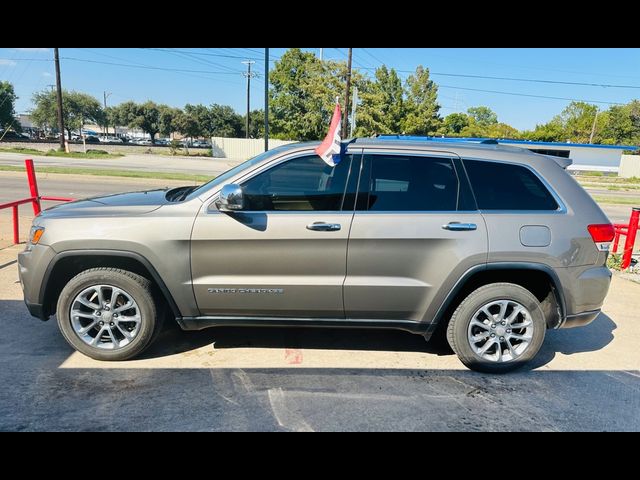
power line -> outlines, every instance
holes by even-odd
[[[624,105],[624,103],[618,102],[612,102],[597,100],[590,100],[573,98],[538,95],[512,92],[497,91],[493,90],[489,90],[470,88],[448,85],[439,84],[437,88],[448,88],[460,90],[474,91],[479,92],[500,94],[514,96],[518,96],[538,98],[558,100],[575,101],[590,103],[595,103],[613,105]]]
[[[60,57],[61,59],[75,61],[90,63],[118,66],[134,68],[166,71],[175,72],[200,73],[208,74],[225,75],[238,75],[241,73],[233,72],[221,72],[202,70],[183,69],[163,67],[144,66],[140,65],[116,63],[117,62],[110,62],[77,58],[73,57]]]
[[[194,55],[209,56],[229,58],[242,59],[259,60],[263,59],[256,57],[251,57],[244,55],[236,55],[217,53],[195,52],[191,51],[173,50],[168,49],[164,48],[140,48],[143,50],[148,50],[166,52],[176,52],[189,53]]]
[[[606,84],[587,82],[575,82],[556,80],[551,80],[524,78],[510,77],[491,76],[468,74],[461,74],[430,71],[429,74],[435,76],[441,76],[467,78],[482,79],[497,80],[552,84],[556,84],[576,86],[583,86],[607,88],[615,88],[640,89],[640,85],[628,85]],[[406,70],[394,70],[398,73],[414,74],[416,71]],[[378,68],[370,68],[362,67],[367,70],[375,70]]]

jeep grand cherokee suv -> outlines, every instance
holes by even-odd
[[[332,168],[314,153],[315,143],[292,144],[265,152],[201,186],[121,194],[78,201],[48,209],[34,220],[31,239],[18,264],[26,302],[31,314],[45,320],[55,313],[62,335],[78,351],[99,360],[124,360],[138,355],[151,343],[165,316],[173,317],[185,331],[215,326],[307,326],[403,329],[429,338],[440,324],[451,346],[465,366],[482,371],[504,372],[532,360],[542,345],[546,330],[587,324],[598,315],[611,279],[605,264],[613,229],[604,213],[565,170],[572,161],[494,144],[449,143],[392,137],[345,141],[341,161]]]

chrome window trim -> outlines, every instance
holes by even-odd
[[[558,194],[555,189],[551,186],[547,180],[543,177],[533,168],[529,165],[522,163],[505,160],[498,160],[486,158],[464,156],[466,157],[461,157],[464,166],[464,160],[496,163],[512,165],[522,167],[530,171],[537,178],[538,178],[557,203],[559,207],[555,210],[516,210],[508,209],[488,210],[478,209],[483,215],[498,214],[502,215],[507,214],[543,214],[550,215],[566,214],[568,211],[565,203]],[[472,185],[471,186],[473,194],[476,195]],[[466,171],[467,177],[469,174]]]

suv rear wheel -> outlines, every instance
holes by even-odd
[[[98,360],[127,360],[139,354],[148,347],[161,327],[149,280],[130,272],[112,268],[96,268],[82,272],[69,281],[62,291],[57,304],[57,319],[59,328],[69,344],[81,353]]]
[[[528,290],[518,285],[509,283],[494,283],[478,288],[462,301],[451,318],[447,331],[447,338],[451,347],[465,365],[474,370],[492,373],[504,373],[520,367],[535,357],[543,343],[546,329],[546,321],[537,298]]]

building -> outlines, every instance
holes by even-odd
[[[527,149],[540,154],[551,155],[573,159],[573,164],[567,169],[577,171],[596,171],[618,173],[620,169],[624,151],[637,151],[640,147],[624,145],[611,145],[551,142],[504,139],[470,138],[428,137],[396,136],[400,138],[422,140],[427,139],[440,142],[456,142],[491,143],[495,142],[499,144]],[[640,162],[640,155],[624,155],[624,163],[635,161]],[[381,135],[385,137],[396,137],[392,135]]]

